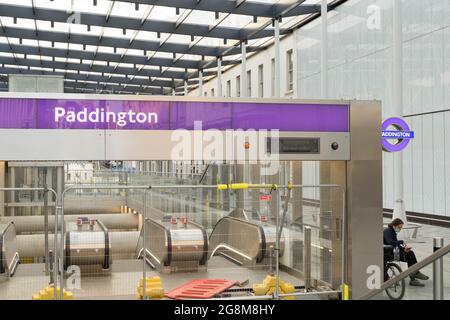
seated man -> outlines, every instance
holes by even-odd
[[[403,227],[404,223],[401,219],[394,219],[383,232],[383,239],[384,245],[391,246],[394,248],[398,247],[400,251],[400,261],[407,262],[409,268],[418,262],[415,255],[411,248],[406,245],[403,240],[397,240],[397,233],[399,233]],[[430,278],[419,271],[410,276],[411,280],[410,281],[410,286],[418,286],[422,287],[425,285],[417,279],[423,280],[427,280]]]

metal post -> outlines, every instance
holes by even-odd
[[[15,216],[15,191],[11,191],[10,196],[10,214],[11,216]],[[16,168],[12,166],[13,167],[9,167],[10,178],[9,187],[11,188],[15,188],[15,178],[16,180],[15,173],[16,172],[15,170]]]
[[[64,167],[62,166],[58,167],[57,168],[57,185],[56,190],[58,195],[61,195],[64,189]]]
[[[64,258],[65,254],[64,249],[64,192],[61,194],[58,193],[59,197],[59,204],[57,207],[56,212],[60,211],[60,217],[57,222],[57,213],[55,216],[55,233],[54,237],[55,241],[55,265],[54,267],[58,272],[60,279],[59,278],[60,288],[60,300],[63,300],[64,276]],[[54,293],[55,301],[57,298],[57,283],[58,285],[57,277],[54,277],[55,281],[54,289]],[[59,249],[57,249],[58,241],[58,223],[60,228],[59,243]]]
[[[172,96],[175,96],[175,88],[172,88]]]
[[[188,94],[188,83],[186,78],[184,81],[184,96],[187,96]]]
[[[143,300],[147,300],[146,291],[146,245],[145,247],[146,242],[146,240],[145,242],[146,237],[147,207],[147,190],[144,191],[143,208],[144,206],[143,211],[144,218],[143,216],[142,235],[142,244],[143,252],[142,250],[143,268],[143,295],[142,293]]]
[[[276,192],[276,200],[277,204],[276,211],[276,239],[275,258],[275,262],[276,266],[275,267],[276,285],[275,296],[275,300],[279,300],[279,263],[280,243],[280,239],[279,235],[280,229],[279,223],[280,205],[280,198],[281,194],[277,189]]]
[[[203,71],[201,70],[199,70],[199,96],[203,96]]]
[[[327,17],[328,9],[327,0],[322,0],[321,5],[321,40],[322,38],[321,47],[321,93],[322,97],[320,98],[326,99],[328,96],[328,21]]]
[[[343,297],[344,297],[344,291],[346,286],[347,272],[346,270],[347,266],[346,255],[347,257],[347,249],[346,222],[347,224],[346,215],[346,191],[344,187],[341,187],[342,201],[342,222],[340,226],[341,232],[341,289]]]
[[[222,97],[222,81],[221,77],[222,73],[222,59],[223,58],[219,57],[217,59],[217,95],[218,97]]]
[[[241,42],[241,48],[242,52],[241,56],[241,67],[240,86],[240,97],[244,97],[244,99],[247,95],[247,92],[246,87],[247,83],[246,74],[247,76],[246,69],[246,42],[245,40]]]
[[[274,75],[274,85],[275,97],[278,97],[277,98],[281,96],[280,79],[281,70],[280,57],[280,29],[279,22],[280,22],[278,18],[277,17],[274,21]]]
[[[402,46],[402,1],[393,0],[393,60],[393,74],[394,82],[393,95],[394,109],[397,116],[402,117],[403,115],[403,70],[402,65],[403,61]],[[393,219],[398,218],[402,219],[406,224],[407,222],[405,208],[403,198],[404,200],[403,179],[403,156],[402,152],[398,152],[393,155],[394,159],[394,183],[395,201],[394,206]]]
[[[444,268],[443,263],[443,259],[442,257],[433,262],[433,300],[444,300],[444,276],[443,272]],[[444,240],[441,236],[433,239],[433,253],[444,247]]]
[[[304,229],[304,259],[303,257],[304,268],[303,266],[305,281],[305,291],[308,291],[311,286],[311,227],[305,226]]]
[[[49,251],[49,259],[50,273],[50,279],[49,284],[53,284],[54,286],[55,282],[54,275],[53,276],[54,265],[53,261],[54,261],[53,251]]]
[[[0,188],[4,188],[5,186],[6,166],[6,162],[2,161],[0,161]],[[5,192],[0,192],[0,216],[4,216],[5,214],[5,202],[6,198],[5,196]]]
[[[45,236],[44,234],[45,250],[45,274],[49,276],[49,253],[48,232],[48,195],[47,184],[43,187],[45,188],[43,196],[44,204],[44,228]]]

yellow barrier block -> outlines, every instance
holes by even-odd
[[[224,190],[228,189],[228,185],[226,184],[219,184],[217,187],[218,190]]]
[[[20,257],[20,263],[23,264],[29,264],[34,263],[34,259],[31,257]]]
[[[264,279],[262,284],[253,284],[252,288],[255,295],[271,295],[275,292],[276,288],[276,277],[273,275],[269,275]],[[279,287],[279,293],[284,294],[295,293],[295,288],[292,284],[285,282],[279,277],[278,283]],[[287,297],[283,297],[284,300],[292,300],[296,298],[292,296]]]
[[[347,284],[343,284],[343,289],[342,287],[343,295],[343,300],[349,300],[349,286]]]
[[[35,294],[32,296],[32,300],[53,300],[54,298],[54,288],[53,286],[49,286],[39,291],[39,293]],[[63,300],[73,300],[74,297],[72,292],[67,291],[63,288]],[[60,289],[58,286],[56,290],[56,294],[58,301],[60,298]]]
[[[160,277],[147,277],[146,280],[146,290],[145,295],[147,298],[154,299],[162,299],[164,296],[164,291]],[[144,295],[143,292],[143,279],[140,279],[140,280],[137,287],[137,293],[138,299],[142,300]]]

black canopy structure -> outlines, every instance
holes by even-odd
[[[320,15],[320,1],[313,0],[118,0],[0,0],[0,91],[8,91],[8,74],[60,75],[64,77],[66,92],[157,94],[171,94],[196,87],[200,76],[204,82],[217,74],[217,68],[224,70],[241,62],[241,44],[245,43],[245,53],[250,54],[263,50],[273,41],[274,33],[273,21],[280,21],[280,35],[288,34],[302,23]],[[339,0],[329,3],[330,10]]]

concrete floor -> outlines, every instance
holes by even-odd
[[[450,244],[450,229],[441,227],[423,225],[418,231],[416,239],[411,239],[407,236],[400,234],[399,238],[403,239],[406,243],[412,247],[419,261],[422,260],[433,253],[433,237],[443,237],[445,246],[446,245]],[[426,281],[422,281],[425,285],[425,287],[415,287],[409,286],[409,278],[406,282],[406,290],[404,300],[433,300],[433,269],[431,264],[422,270],[422,272],[430,277],[430,280]],[[444,256],[444,299],[450,300],[450,255]],[[374,298],[382,300],[389,299],[385,293],[383,293]],[[408,269],[406,263],[402,263],[402,269],[404,270]]]
[[[99,300],[104,299],[112,300],[123,299],[137,299],[137,285],[142,276],[142,271],[143,265],[142,260],[114,260],[112,267],[111,275],[92,276],[88,277],[82,275],[80,285],[80,289],[71,289],[76,299],[95,299]],[[213,257],[209,262],[208,271],[198,272],[163,274],[153,271],[147,266],[147,276],[160,276],[166,292],[181,285],[193,279],[206,278],[212,278],[233,280],[241,282],[249,279],[249,284],[245,286],[250,289],[253,283],[262,283],[268,272],[268,268],[263,268],[251,269],[239,266],[221,257]],[[47,286],[49,278],[43,272],[44,268],[44,264],[23,264],[18,266],[16,273],[12,278],[0,282],[0,300],[17,299],[24,300],[31,299],[32,295]],[[297,286],[303,285],[303,282],[292,276],[284,272],[280,272],[281,278],[285,281]]]
[[[71,289],[77,299],[136,299],[136,287],[138,282],[142,277],[142,261],[134,260],[114,260],[111,274],[93,277],[81,276],[81,289]],[[159,274],[148,267],[147,276],[160,275],[166,292],[193,279],[204,278],[221,278],[239,281],[249,280],[248,288],[254,283],[261,283],[268,273],[268,269],[251,269],[240,267],[221,257],[214,257],[209,262],[208,271],[187,273]],[[43,272],[44,264],[20,264],[15,275],[11,279],[0,278],[0,299],[31,299],[32,295],[48,285],[49,278]],[[443,237],[446,245],[450,243],[450,229],[446,228],[423,225],[419,230],[416,239],[410,239],[404,236],[400,235],[413,249],[418,259],[421,260],[433,253],[433,237]],[[433,298],[432,266],[430,265],[421,271],[431,277],[429,281],[424,281],[425,287],[421,288],[408,286],[408,280],[404,300],[429,300]],[[450,255],[444,257],[444,291],[445,299],[450,300]],[[298,286],[302,286],[303,282],[281,271],[281,277],[286,281]],[[383,293],[373,299],[385,300],[390,299]],[[407,266],[403,262],[401,267],[405,270]],[[310,297],[307,299],[319,299],[316,297]]]

